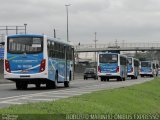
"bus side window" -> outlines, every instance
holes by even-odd
[[[121,56],[120,59],[120,65],[127,65],[127,59],[126,58]]]
[[[51,56],[54,57],[55,57],[55,52],[54,51],[55,47],[55,43],[52,41],[51,45],[52,45],[51,49],[52,53]]]

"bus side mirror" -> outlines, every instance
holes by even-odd
[[[5,42],[0,42],[0,45],[5,45]]]

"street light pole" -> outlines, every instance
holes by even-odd
[[[67,18],[67,42],[69,42],[69,36],[68,23],[68,7],[72,4],[67,4],[64,6],[66,6]]]
[[[25,30],[25,35],[27,33],[26,30],[27,23],[26,25],[26,23],[24,24]]]

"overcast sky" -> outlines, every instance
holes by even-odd
[[[66,11],[65,4],[72,4],[69,8],[69,39],[76,44],[79,42],[82,44],[89,43],[93,43],[94,37],[94,32],[97,32],[98,43],[105,43],[113,41],[118,40],[118,42],[145,42],[160,41],[160,0],[1,0],[0,9],[0,26],[7,25],[22,25],[27,22],[27,29],[28,33],[46,34],[50,36],[53,35],[53,29],[55,28],[57,32],[57,37],[64,39],[66,39]],[[0,31],[1,35],[4,31]]]

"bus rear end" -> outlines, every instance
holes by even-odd
[[[99,54],[98,59],[98,72],[97,72],[99,77],[101,78],[101,81],[107,81],[105,80],[109,81],[110,78],[116,78],[120,76],[120,67],[118,65],[118,54],[110,53],[101,53],[103,54]]]
[[[153,65],[151,61],[141,61],[140,72],[141,77],[148,76],[153,77],[154,73],[153,69]]]
[[[44,36],[42,35],[11,35],[13,36],[8,36],[5,43],[5,47],[4,66],[4,78],[11,80],[16,82],[17,89],[22,89],[26,88],[29,83],[33,83],[34,84],[38,83],[38,81],[45,79],[48,77],[47,74],[46,66],[47,62],[45,58],[46,58],[43,52],[44,52],[43,42]]]

